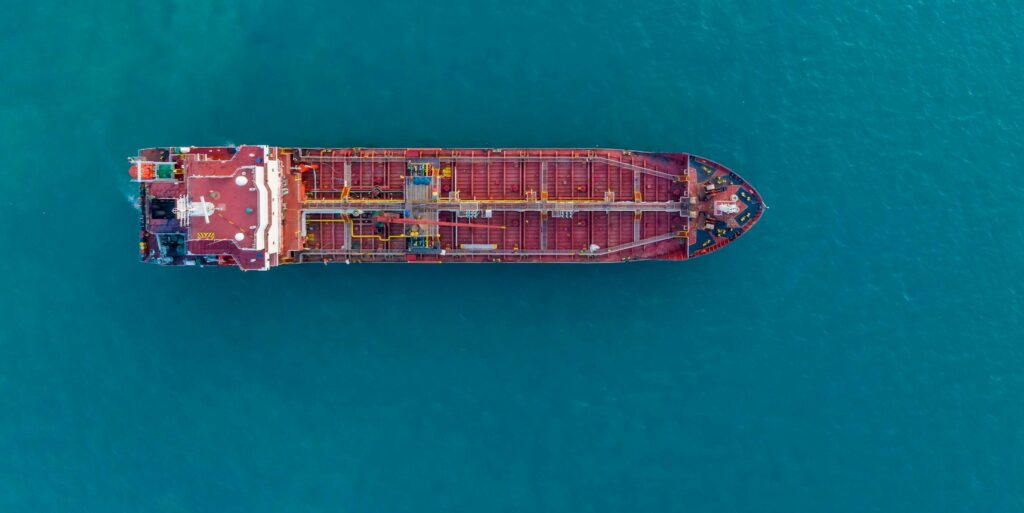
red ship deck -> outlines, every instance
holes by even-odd
[[[144,209],[143,259],[166,264],[187,264],[194,255],[193,264],[234,263],[245,269],[262,269],[288,262],[611,262],[653,259],[680,260],[714,251],[730,242],[755,223],[763,209],[758,193],[733,172],[711,161],[684,154],[595,149],[317,149],[246,146],[239,148],[145,149],[135,163],[174,162],[175,177],[141,181],[151,206],[177,201],[176,228]],[[187,251],[165,251],[161,241],[172,241],[166,233],[182,233]],[[211,208],[209,216],[198,215]]]

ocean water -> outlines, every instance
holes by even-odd
[[[1024,151],[1024,8],[1020,2],[805,2],[715,0],[453,2],[97,1],[9,3],[0,19],[0,179],[0,281],[0,511],[9,512],[893,512],[1016,512],[1024,510],[1024,382],[1022,158]],[[724,251],[691,262],[595,266],[292,266],[260,274],[214,269],[170,269],[137,264],[137,218],[124,158],[143,146],[231,143],[331,146],[600,146],[695,152],[733,167],[760,190],[771,207],[757,227]]]

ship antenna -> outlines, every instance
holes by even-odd
[[[208,211],[206,202],[204,196],[200,196],[200,200],[201,206],[203,213],[204,219],[206,224],[209,224],[210,221],[209,216],[209,211]]]

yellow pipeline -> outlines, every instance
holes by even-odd
[[[377,203],[404,203],[404,200],[366,200],[365,202],[361,202],[358,200],[353,200],[350,198],[347,200],[303,200],[302,203],[349,203],[354,205],[358,205],[360,203],[368,203],[372,204]]]

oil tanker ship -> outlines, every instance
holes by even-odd
[[[619,262],[645,260],[686,260],[719,250],[750,229],[766,209],[758,192],[735,173],[716,162],[690,154],[596,149],[295,148],[244,145],[215,147],[168,147],[144,149],[130,159],[129,173],[140,189],[140,259],[145,262],[175,266],[236,266],[244,270],[266,270],[286,263],[384,262],[439,263],[448,262]]]

